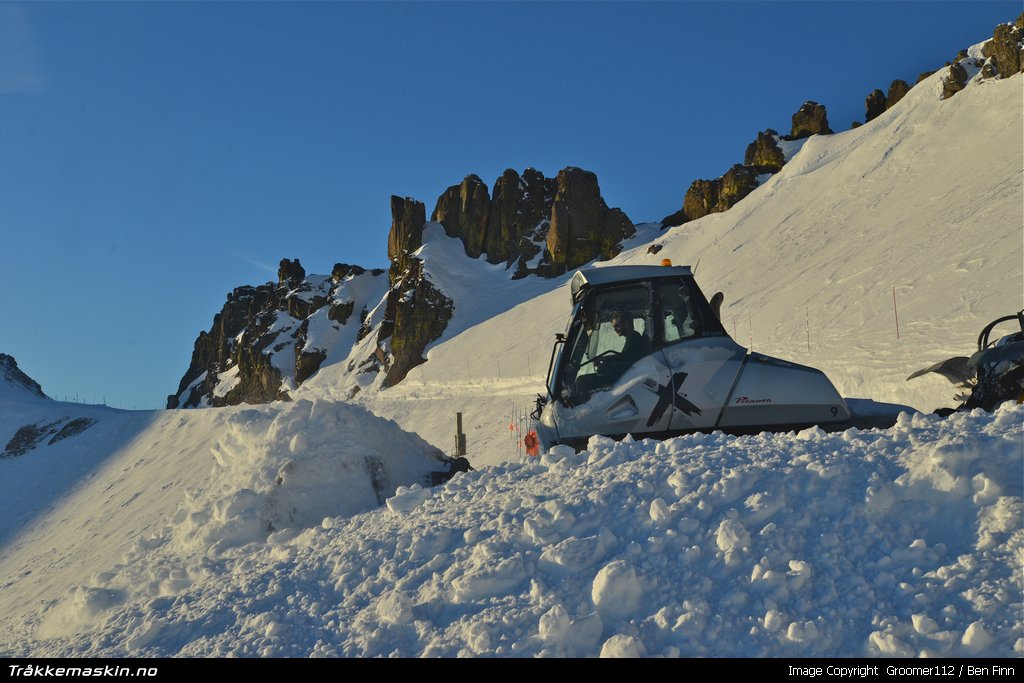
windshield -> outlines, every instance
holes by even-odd
[[[607,389],[635,362],[650,352],[652,345],[650,290],[645,284],[594,291],[586,296],[577,312],[567,343],[568,360],[563,365],[559,383],[561,392],[560,397],[566,402],[573,404],[583,403],[596,391]]]

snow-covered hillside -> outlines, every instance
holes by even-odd
[[[855,130],[808,139],[781,171],[730,210],[660,232],[653,224],[641,225],[620,256],[602,265],[659,263],[663,258],[692,266],[704,292],[724,291],[723,323],[738,342],[757,351],[823,369],[844,396],[909,405],[925,412],[953,404],[954,387],[936,374],[906,382],[910,373],[949,357],[973,353],[980,329],[993,319],[1024,309],[1024,170],[1020,150],[1024,148],[1024,81],[1020,75],[1005,80],[975,80],[953,98],[941,101],[943,70],[920,82],[891,110]],[[473,462],[497,463],[509,457],[509,422],[542,392],[554,334],[563,331],[571,308],[567,279],[510,281],[504,268],[466,259],[459,241],[430,230],[422,251],[430,277],[456,301],[456,317],[444,335],[427,349],[428,363],[414,369],[402,384],[382,392],[362,392],[356,399],[375,413],[394,419],[445,449],[454,435],[454,412],[463,411]],[[343,397],[333,374],[344,369],[326,366],[295,395]],[[655,255],[648,252],[652,242],[663,246]]]
[[[542,387],[553,339],[569,313],[568,279],[511,281],[503,267],[466,259],[461,243],[429,228],[422,247],[427,277],[456,301],[449,328],[402,383],[384,391],[368,386],[350,404],[340,379],[352,371],[339,351],[293,393],[294,403],[188,411],[132,412],[64,404],[26,396],[0,396],[0,446],[22,427],[83,418],[89,426],[65,439],[41,439],[24,452],[0,459],[0,655],[316,656],[413,655],[846,655],[1024,656],[1024,554],[1024,407],[1008,405],[993,414],[905,415],[888,431],[750,436],[698,435],[657,442],[593,440],[582,454],[560,447],[531,462],[517,455],[519,420]],[[724,321],[738,341],[760,351],[824,369],[845,396],[911,404],[923,410],[951,404],[952,386],[936,376],[905,382],[911,372],[948,356],[969,354],[984,323],[1024,307],[1022,78],[974,81],[952,99],[940,100],[940,73],[921,82],[893,108],[857,130],[808,140],[784,168],[731,210],[663,231],[644,224],[613,263],[690,263],[705,292],[725,291]],[[474,470],[435,490],[411,486],[437,466],[435,446],[450,451],[456,411],[463,413]]]

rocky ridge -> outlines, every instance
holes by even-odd
[[[537,170],[528,167],[521,175],[509,168],[495,181],[493,196],[479,176],[468,174],[460,184],[449,187],[437,201],[431,220],[442,224],[447,235],[461,239],[468,257],[475,258],[484,256],[489,263],[505,263],[507,267],[515,267],[514,278],[528,275],[555,276],[598,258],[607,259],[618,253],[620,242],[636,233],[634,225],[621,209],[608,207],[601,195],[596,174],[582,169],[567,166],[553,178],[546,178]]]
[[[14,357],[7,354],[0,353],[0,388],[6,388],[13,393],[29,395],[40,398],[47,398],[39,384],[20,369]]]
[[[824,105],[807,100],[793,116],[790,135],[781,136],[771,128],[757,134],[757,138],[747,147],[744,162],[733,166],[723,175],[713,180],[701,179],[693,181],[685,194],[682,209],[662,219],[662,228],[680,225],[707,215],[728,210],[751,192],[764,180],[764,176],[779,171],[787,159],[779,143],[796,141],[818,134],[832,134]],[[982,78],[1005,78],[1024,71],[1024,12],[1012,23],[1001,24],[995,28],[992,39],[985,42],[976,56],[962,49],[953,61],[946,64],[947,73],[943,81],[942,100],[951,97],[964,88],[968,80],[980,71]],[[894,106],[909,92],[911,86],[903,79],[894,79],[886,92],[875,88],[865,99],[865,122],[870,121]],[[934,73],[930,71],[918,75],[915,85]],[[851,127],[855,128],[863,124],[854,120]]]
[[[376,280],[384,290],[383,270],[368,271],[358,266],[339,263],[335,265],[330,276],[307,276],[298,260],[282,259],[277,282],[234,288],[208,331],[201,331],[195,343],[190,365],[180,382],[177,392],[168,397],[167,408],[233,405],[241,403],[261,403],[288,398],[288,392],[316,372],[327,356],[327,350],[343,332],[359,328],[372,306]]]
[[[388,236],[389,270],[367,271],[361,267],[337,263],[331,276],[308,276],[298,260],[282,259],[277,281],[234,289],[208,331],[199,332],[190,364],[175,394],[168,397],[168,408],[260,403],[289,398],[289,392],[316,373],[330,353],[345,359],[351,383],[346,393],[350,396],[378,380],[380,389],[400,383],[411,369],[424,362],[424,348],[443,334],[455,310],[455,301],[430,280],[419,250],[427,222],[425,204],[412,198],[391,196],[392,223]],[[449,235],[460,240],[468,256],[506,265],[512,277],[557,275],[599,258],[610,258],[621,250],[621,242],[635,233],[634,225],[621,209],[609,208],[601,196],[596,174],[570,166],[549,179],[530,167],[521,174],[509,168],[495,181],[493,194],[478,176],[472,174],[440,195],[430,218]]]

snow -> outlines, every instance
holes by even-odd
[[[83,417],[97,421],[79,435],[0,460],[0,656],[845,656],[1020,656],[1024,651],[1024,521],[1024,405],[939,417],[906,411],[890,430],[730,436],[715,432],[658,441],[593,437],[581,453],[561,445],[533,459],[520,456],[516,444],[534,396],[542,391],[553,335],[563,330],[568,313],[567,278],[511,280],[505,268],[466,258],[460,243],[432,226],[421,247],[426,276],[456,302],[452,323],[407,380],[383,392],[347,364],[369,357],[375,335],[353,342],[362,299],[371,325],[381,322],[386,280],[365,275],[350,280],[354,316],[341,330],[314,315],[309,334],[329,360],[284,403],[193,411],[130,412],[0,395],[0,443],[26,424]],[[844,395],[924,408],[951,404],[953,387],[937,376],[903,381],[912,371],[949,356],[970,354],[982,325],[1023,305],[1021,77],[978,82],[942,102],[939,72],[917,86],[895,107],[859,129],[805,140],[786,166],[731,210],[664,231],[643,225],[613,264],[700,263],[697,278],[705,292],[725,291],[725,328],[762,352],[824,369]],[[424,479],[438,465],[436,447],[450,447],[456,411],[462,411],[474,469],[434,489]],[[364,389],[346,403],[353,371]],[[656,256],[646,253],[652,239],[664,246]],[[894,291],[901,325],[895,338]],[[299,324],[283,314],[276,325]]]
[[[241,379],[239,372],[239,366],[236,365],[217,375],[217,383],[213,390],[213,395],[219,398],[223,398],[225,396],[240,383]],[[191,389],[191,386],[185,393],[186,398]],[[205,378],[205,372],[201,377]]]
[[[543,462],[516,462],[458,475],[448,486],[435,489],[398,488],[392,501],[419,492],[414,509],[379,507],[354,515],[310,508],[306,519],[277,517],[273,528],[243,522],[261,518],[273,477],[301,452],[317,476],[302,477],[283,508],[295,509],[301,490],[318,502],[350,497],[319,494],[316,446],[295,439],[311,430],[294,431],[307,411],[346,419],[349,408],[307,403],[275,414],[271,407],[198,411],[188,415],[226,414],[214,453],[221,454],[203,494],[189,497],[160,533],[131,545],[122,561],[101,571],[99,566],[42,608],[17,604],[19,617],[4,622],[5,655],[255,655],[436,656],[652,656],[877,655],[1010,656],[1022,635],[1019,560],[1024,534],[1019,521],[1024,407],[1007,404],[992,415],[977,411],[944,419],[927,415],[906,416],[891,430],[756,436],[694,435],[661,442],[592,439],[588,450]],[[26,584],[55,580],[51,572],[14,573],[7,587],[23,594]],[[1003,488],[980,498],[974,481],[979,475]],[[247,460],[223,450],[232,442],[256,453]],[[7,571],[27,558],[20,553],[1,562]],[[663,508],[664,517],[655,522],[649,510]]]

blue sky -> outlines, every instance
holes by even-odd
[[[0,351],[8,353],[51,394],[128,407],[162,407],[188,365],[195,336],[211,322],[231,288],[273,279],[279,259],[299,257],[308,272],[327,273],[335,262],[385,267],[390,194],[414,196],[431,210],[440,192],[474,172],[490,186],[503,169],[533,166],[550,176],[569,164],[596,172],[608,205],[621,207],[636,222],[656,220],[679,209],[691,180],[716,177],[741,160],[746,146],[765,127],[787,132],[791,116],[807,98],[823,103],[836,132],[863,118],[868,92],[940,67],[961,49],[990,36],[995,25],[1020,14],[1020,2],[821,2],[209,3],[80,3],[0,4],[0,282],[7,304],[0,320]]]

